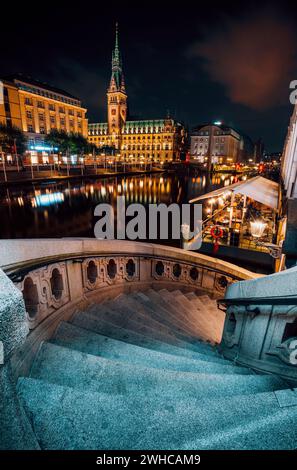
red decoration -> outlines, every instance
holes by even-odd
[[[210,231],[212,238],[213,236],[214,242],[213,253],[216,254],[219,248],[219,244],[218,242],[219,238],[223,237],[224,234],[223,229],[217,226],[213,226],[215,227],[212,227],[211,232]]]

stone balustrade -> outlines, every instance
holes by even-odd
[[[31,332],[24,346],[19,348],[14,358],[16,370],[29,365],[41,341],[49,338],[60,321],[69,319],[78,309],[82,310],[92,302],[112,298],[120,293],[154,287],[174,289],[187,288],[193,291],[205,292],[216,298],[223,297],[227,286],[238,280],[255,278],[255,274],[226,262],[203,255],[165,246],[125,241],[109,241],[89,239],[54,239],[49,240],[10,240],[0,241],[1,261],[1,268],[14,283],[18,290],[22,292],[26,311],[26,322]]]
[[[220,347],[226,357],[257,370],[268,372],[279,375],[288,381],[297,382],[297,267],[255,280],[230,285],[227,289],[224,302],[227,307],[223,337]]]

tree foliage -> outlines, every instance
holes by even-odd
[[[49,145],[53,147],[57,147],[60,152],[65,153],[67,152],[71,154],[83,154],[89,152],[93,150],[93,145],[89,143],[87,139],[81,134],[77,133],[69,133],[69,134],[64,131],[53,129],[45,138],[45,142]]]
[[[8,126],[5,124],[0,124],[0,146],[3,152],[8,153],[13,153],[17,152],[17,154],[21,155],[25,152],[26,148],[27,140],[23,132],[18,127],[14,126]],[[16,150],[15,148],[16,145]]]

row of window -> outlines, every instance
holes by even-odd
[[[161,150],[161,145],[159,144],[155,145],[123,145],[122,148],[124,150]],[[166,144],[162,146],[164,150],[171,150],[171,145]]]
[[[34,123],[28,123],[27,126],[27,131],[31,133],[32,133],[36,132],[35,127],[33,124]],[[40,123],[39,128],[39,133],[41,134],[45,134],[46,132],[46,128],[44,124],[42,123]],[[62,130],[66,131],[65,123],[63,123],[61,122],[59,129]],[[69,127],[69,131],[72,132],[76,131],[75,130],[74,126],[72,123]],[[51,129],[56,129],[56,127],[55,122],[51,122]],[[79,122],[78,127],[78,132],[81,132],[82,130],[81,124]]]
[[[64,96],[63,95],[59,95],[53,92],[49,91],[48,91],[34,87],[21,84],[18,83],[19,88],[25,91],[48,98],[53,99],[57,101],[61,101],[68,104],[75,106],[80,106],[80,102],[77,100],[72,99]]]
[[[33,115],[32,111],[28,110],[27,109],[26,114],[27,119],[32,120],[33,120]],[[40,122],[44,122],[45,120],[45,116],[43,113],[39,113],[38,116]],[[51,123],[54,124],[56,123],[56,119],[55,115],[50,115],[49,118]],[[60,121],[59,119],[61,125],[65,125],[65,119],[64,117],[60,117]],[[70,126],[74,126],[74,121],[73,119],[69,119],[69,124]],[[79,120],[78,122],[78,127],[80,127],[81,129],[82,124]]]
[[[199,139],[197,138],[193,139],[192,139],[195,143],[202,142],[208,143],[209,139],[210,138],[201,138]],[[220,142],[223,143],[225,142],[225,138],[223,137],[219,138],[212,139],[216,142]]]
[[[126,134],[148,134],[157,133],[172,132],[171,128],[157,127],[153,127],[141,128],[137,127],[133,128],[128,127],[124,127],[123,132],[122,130],[123,135]],[[89,130],[90,134],[96,135],[107,134],[108,132],[108,128],[106,127],[97,127],[90,125],[90,126]]]
[[[199,147],[200,149],[204,148],[208,149],[208,145],[201,143],[203,144],[196,144],[195,142],[194,147],[195,149]],[[225,144],[220,143],[216,143],[215,146],[216,147],[218,147],[225,148]]]
[[[226,153],[222,151],[220,153],[219,151],[217,152],[218,151],[212,153],[212,156],[216,155],[214,156],[226,156]],[[200,152],[195,152],[195,155],[201,156],[205,156],[206,154],[206,152],[202,152],[204,151]]]
[[[135,137],[137,136],[130,137],[132,136],[125,137],[127,136],[123,135],[122,136],[123,141],[130,140],[136,141],[137,140],[140,142],[146,140],[144,141],[151,140],[157,140],[160,142],[165,140],[172,141],[173,137],[172,135],[159,136],[149,135],[145,137],[139,137],[141,136]],[[100,134],[90,131],[89,132],[89,136],[93,136],[100,135]],[[109,137],[108,133],[107,136],[108,137]]]
[[[123,133],[129,134],[138,133],[160,133],[164,132],[164,128],[162,127],[149,127],[145,128],[141,127],[142,128],[135,127],[133,128],[125,128],[123,129]]]
[[[168,159],[170,158],[172,159],[173,154],[170,154],[170,156],[167,152],[165,155],[162,155],[162,158]],[[139,158],[144,157],[144,155],[139,153],[135,154],[134,153],[133,156],[135,158]],[[154,159],[158,160],[159,158],[160,160],[161,156],[159,152],[158,154],[153,155]],[[124,153],[126,152],[122,153],[122,157],[125,158],[127,158],[131,155],[128,153]],[[146,156],[152,157],[152,155],[148,155]]]
[[[66,112],[65,108],[60,106],[58,107],[57,108],[54,104],[50,103],[48,106],[49,111],[55,111],[53,112],[59,111],[59,113],[64,114],[66,114]],[[75,114],[74,110],[70,109],[67,109],[68,115],[73,116],[76,114],[76,116],[80,118],[82,117],[82,113],[79,111],[78,110]],[[30,98],[26,97],[25,100],[25,104],[29,106],[33,106],[33,100]],[[45,103],[41,101],[37,101],[37,107],[41,109],[45,109]]]

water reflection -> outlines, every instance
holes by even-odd
[[[125,195],[126,205],[133,203],[141,203],[145,205],[152,203],[162,203],[169,204],[175,202],[179,204],[186,203],[189,199],[214,189],[234,183],[238,181],[238,177],[225,174],[217,174],[210,178],[200,174],[189,175],[181,174],[164,174],[159,175],[124,177],[77,181],[59,182],[11,187],[7,189],[1,188],[0,193],[0,238],[66,237],[81,236],[94,236],[93,231],[95,221],[93,214],[95,206],[100,203],[111,203],[116,210],[116,199],[118,195]]]

